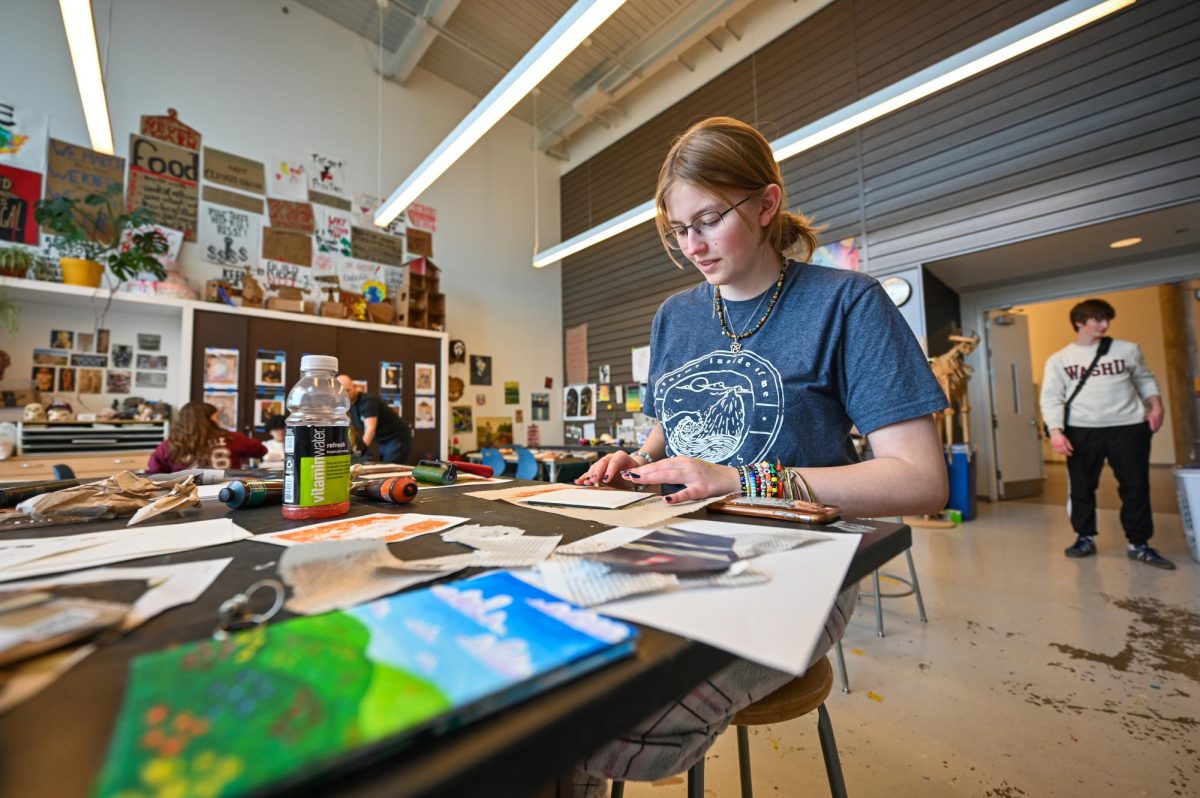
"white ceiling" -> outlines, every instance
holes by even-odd
[[[1126,264],[1133,265],[1147,260],[1193,252],[1197,253],[1197,269],[1200,273],[1200,203],[1191,203],[1108,221],[926,264],[936,277],[960,293],[991,288],[1021,281],[1036,274],[1038,278],[1059,276]],[[1110,248],[1110,242],[1139,236],[1144,240],[1136,245],[1119,249]]]

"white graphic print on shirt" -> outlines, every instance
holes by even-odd
[[[665,430],[669,455],[691,456],[710,462],[741,466],[761,460],[776,441],[784,415],[783,383],[779,372],[773,364],[751,351],[745,350],[736,354],[726,350],[711,352],[663,375],[655,384],[653,400],[657,414]]]

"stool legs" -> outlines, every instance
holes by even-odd
[[[688,798],[704,798],[704,759],[703,758],[688,770],[688,787],[687,794]]]
[[[919,611],[919,616],[921,623],[927,623],[927,618],[919,583],[911,551],[911,549],[906,549],[905,552],[910,572],[914,594],[916,599]]]
[[[846,788],[841,768],[832,726],[829,716],[824,704],[818,706],[818,731],[832,797],[837,798],[847,798]]]
[[[841,640],[839,639],[835,646],[835,653],[841,687],[843,694],[850,694],[848,682],[848,677],[846,668]]]
[[[742,798],[753,798],[752,775],[750,759],[748,728],[744,726],[736,726],[739,769]]]
[[[882,609],[882,596],[880,582],[880,571],[877,569],[872,572],[875,604],[876,626],[877,636],[881,638],[885,636]]]
[[[624,782],[613,780],[611,787],[610,798],[623,798]]]

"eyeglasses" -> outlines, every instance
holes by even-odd
[[[666,242],[671,249],[681,250],[690,230],[703,239],[714,232],[719,227],[725,216],[744,203],[757,195],[753,193],[724,211],[710,211],[695,217],[690,225],[671,228],[665,235]]]

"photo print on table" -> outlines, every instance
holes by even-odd
[[[380,361],[380,387],[381,391],[399,391],[403,386],[403,363],[399,361]]]
[[[80,368],[77,372],[77,392],[80,394],[101,394],[104,390],[104,370],[97,368]]]
[[[131,392],[131,387],[132,373],[127,370],[119,370],[111,369],[106,372],[106,392],[112,394],[127,394]]]
[[[49,339],[49,347],[56,349],[64,349],[69,350],[74,348],[75,335],[73,331],[61,330],[52,330]]]
[[[430,396],[436,394],[436,365],[428,363],[415,363],[415,388],[414,393],[423,396]]]
[[[158,351],[161,346],[161,335],[157,334],[141,333],[137,333],[137,345],[138,349],[148,351]]]
[[[204,388],[236,389],[238,385],[238,367],[239,351],[235,349],[229,349],[213,347],[206,347],[204,358],[204,377],[203,382]],[[143,375],[139,371],[138,380]]]
[[[135,376],[135,386],[139,388],[161,389],[165,389],[167,386],[168,373],[163,371],[153,372],[144,372],[138,371]]]
[[[137,354],[137,368],[148,370],[166,370],[168,367],[168,355]]]
[[[492,356],[470,355],[470,384],[475,385],[492,385]]]
[[[128,368],[132,366],[133,360],[133,347],[129,345],[119,344],[112,347],[111,358],[111,366],[115,368]]]

